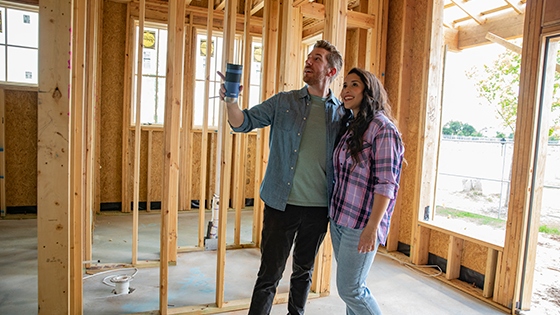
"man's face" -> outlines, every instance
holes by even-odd
[[[328,85],[331,75],[330,74],[333,68],[329,68],[327,60],[328,51],[322,48],[314,48],[310,53],[307,58],[304,69],[303,77],[303,81],[310,86],[316,85],[320,83],[327,83]]]

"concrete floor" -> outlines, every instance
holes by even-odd
[[[503,312],[448,285],[409,269],[386,256],[378,254],[368,278],[370,289],[380,304],[385,315],[429,314],[504,314]],[[36,219],[0,220],[0,299],[0,314],[33,314],[37,312],[37,260]],[[110,293],[112,288],[102,283],[103,277],[120,274],[132,274],[135,270],[125,270],[96,276],[84,280],[84,314],[123,314],[154,310],[158,308],[158,294],[159,268],[140,268],[130,285],[135,291],[128,295],[114,295]],[[179,254],[178,265],[169,267],[169,307],[176,307],[215,303],[216,251]],[[93,258],[106,263],[131,262],[131,252],[132,216],[115,214],[96,216]],[[226,258],[225,301],[249,299],[259,265],[260,254],[257,249],[227,250]],[[159,252],[159,214],[141,214],[139,221],[139,260],[157,259]],[[331,282],[331,294],[327,297],[309,300],[306,310],[308,315],[345,314],[345,305],[337,295],[335,274],[333,271]],[[197,213],[180,213],[178,246],[194,245],[197,233]],[[250,242],[252,226],[252,211],[243,211],[241,237],[242,242]],[[289,292],[290,261],[278,289],[279,293]],[[233,242],[233,215],[228,213],[228,229],[227,242]],[[273,306],[272,315],[286,314],[286,304]],[[227,313],[232,315],[247,314],[245,310]]]

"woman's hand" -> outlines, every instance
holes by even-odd
[[[358,252],[361,253],[365,253],[374,251],[375,249],[377,234],[377,228],[368,228],[368,226],[366,226],[363,230],[361,234],[358,246]]]

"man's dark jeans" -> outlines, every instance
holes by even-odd
[[[281,211],[265,206],[261,246],[261,263],[251,301],[249,315],[265,315],[270,313],[278,284],[281,279],[289,254],[294,243],[293,262],[293,269],[290,281],[290,289],[288,305],[289,314],[304,314],[304,309],[311,284],[315,257],[326,233],[328,224],[327,207],[307,207],[287,205],[285,211]]]

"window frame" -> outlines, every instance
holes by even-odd
[[[32,12],[37,14],[40,20],[39,11],[39,6],[9,2],[0,0],[0,8],[4,9],[4,21],[1,22],[4,28],[6,39],[5,43],[1,45],[5,51],[5,57],[4,57],[6,66],[5,69],[5,80],[0,80],[0,88],[5,88],[21,90],[28,91],[38,91],[39,80],[36,84],[30,83],[18,82],[12,81],[8,81],[8,47],[15,47],[19,48],[32,49],[37,51],[37,76],[39,72],[39,48],[40,40],[38,37],[37,47],[29,47],[25,46],[13,45],[8,44],[7,37],[7,13],[8,9]],[[37,26],[39,32],[39,23]]]

